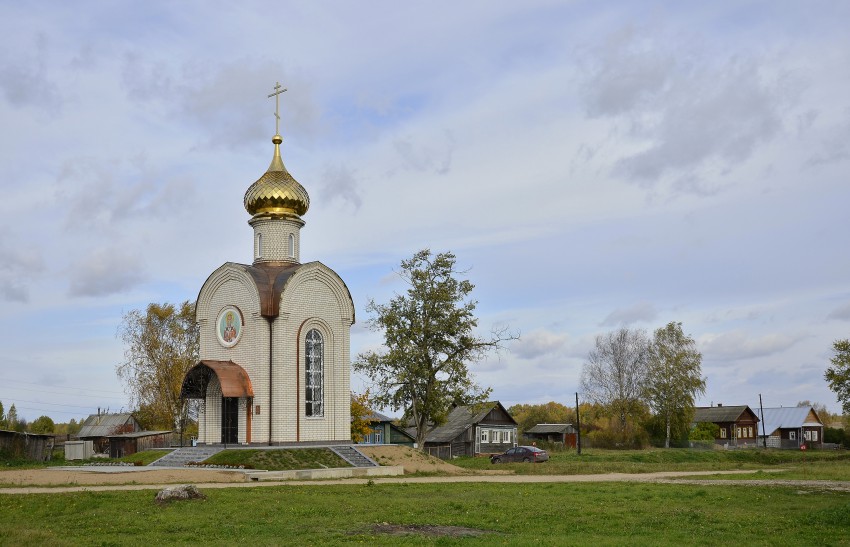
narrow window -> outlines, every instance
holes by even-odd
[[[289,257],[291,258],[295,258],[295,242],[294,235],[290,233],[288,238],[289,246],[288,244],[289,250]]]
[[[262,234],[257,234],[256,240],[255,257],[256,258],[260,258],[262,255]]]
[[[794,431],[789,431],[789,440],[796,440],[796,432]]]
[[[485,443],[489,442],[489,430],[481,430],[481,442]]]
[[[305,391],[306,416],[323,416],[323,339],[321,334],[317,329],[312,329],[306,334],[305,353]]]
[[[720,429],[720,438],[726,438],[727,436],[727,431],[725,427]]]
[[[812,436],[811,441],[813,442],[817,442],[818,440],[818,431],[816,430],[814,430],[811,432]]]

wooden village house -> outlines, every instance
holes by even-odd
[[[821,448],[823,444],[823,438],[824,424],[811,406],[804,407],[791,407],[769,408],[759,409],[758,414],[762,420],[759,430],[759,446],[790,449],[800,449],[804,444],[808,448]]]
[[[707,407],[696,407],[693,423],[713,423],[719,426],[719,431],[715,440],[716,444],[733,447],[755,446],[757,441],[759,417],[747,405],[737,406],[725,406],[718,404],[717,406]]]
[[[369,422],[371,431],[359,444],[370,444],[374,445],[389,444],[409,446],[412,447],[415,443],[415,438],[406,431],[395,424],[391,418],[373,410],[370,415],[366,418]]]
[[[500,453],[517,444],[517,423],[499,401],[467,406],[456,406],[449,414],[446,423],[429,432],[426,438],[424,449],[428,454],[444,459],[449,459],[460,456],[472,456],[486,454]],[[408,428],[408,433],[414,436],[415,432]]]

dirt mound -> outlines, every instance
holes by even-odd
[[[404,467],[405,474],[422,472],[427,473],[442,473],[454,475],[469,474],[468,470],[450,464],[438,458],[426,454],[418,450],[406,446],[390,445],[379,445],[375,446],[356,446],[360,451],[381,465],[387,466],[400,465]]]

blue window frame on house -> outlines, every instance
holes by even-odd
[[[372,427],[370,434],[366,436],[365,442],[368,444],[383,444],[383,426]]]

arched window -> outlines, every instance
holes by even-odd
[[[257,234],[256,241],[256,251],[255,258],[260,258],[262,255],[262,234]]]
[[[294,235],[290,233],[288,238],[289,244],[289,257],[291,258],[295,258],[295,240]]]
[[[323,416],[323,338],[320,332],[316,329],[312,329],[306,334],[305,347],[305,392],[306,416]]]

